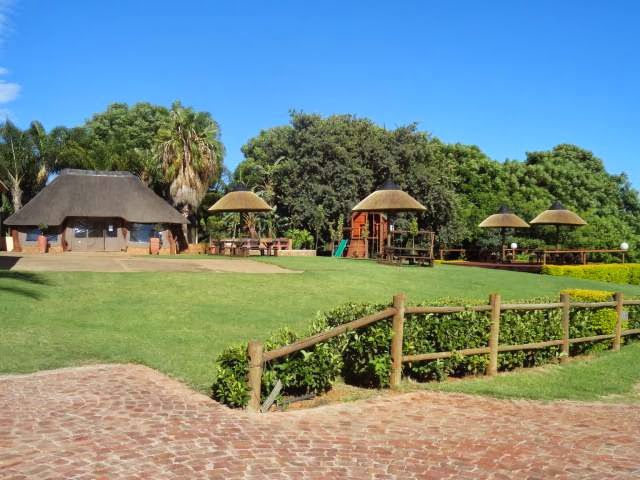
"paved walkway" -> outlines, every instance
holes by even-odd
[[[213,258],[193,259],[138,257],[124,254],[96,253],[84,253],[68,252],[70,253],[45,255],[35,254],[0,254],[0,270],[14,270],[35,272],[48,271],[79,271],[102,272],[216,272],[239,273],[298,273],[278,266],[246,259],[223,259]]]
[[[0,477],[4,479],[130,478],[147,479],[181,478],[258,479],[303,478],[327,480],[341,478],[376,479],[446,478],[467,479],[545,479],[549,478],[618,479],[640,478],[640,411],[638,406],[493,400],[479,397],[424,392],[385,397],[379,399],[290,412],[259,415],[229,410],[146,367],[127,365],[105,365],[0,378]]]

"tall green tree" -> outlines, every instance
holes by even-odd
[[[209,113],[196,111],[191,108],[183,107],[179,102],[175,102],[171,107],[169,123],[161,128],[158,133],[157,153],[162,165],[165,180],[169,183],[169,193],[174,204],[180,209],[184,216],[188,217],[197,210],[209,188],[218,180],[222,172],[222,162],[224,154],[224,148],[220,138],[220,129]]]
[[[292,111],[290,124],[263,131],[242,148],[246,159],[237,168],[235,176],[257,191],[265,191],[275,205],[278,217],[288,219],[280,225],[280,234],[288,228],[309,229],[325,240],[329,238],[329,221],[342,215],[349,219],[351,207],[390,178],[411,194],[420,198],[429,210],[420,217],[423,223],[427,222],[439,229],[452,222],[455,214],[455,196],[452,182],[446,177],[452,170],[446,157],[441,151],[441,144],[413,125],[387,130],[368,120],[348,115],[325,117]],[[320,227],[318,223],[318,210],[321,206],[326,223]]]

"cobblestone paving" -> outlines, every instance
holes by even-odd
[[[316,479],[357,478],[368,479],[453,478],[457,479],[640,478],[640,410],[638,406],[554,402],[504,401],[460,395],[420,392],[307,410],[261,415],[232,411],[147,367],[128,365],[103,365],[17,376],[0,377],[0,478],[159,479],[167,478],[274,479]]]

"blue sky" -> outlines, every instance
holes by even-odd
[[[32,0],[0,0],[0,109],[22,126],[37,118],[48,127],[77,125],[110,103],[146,101],[168,105],[175,99],[211,113],[219,121],[227,151],[226,165],[233,168],[242,157],[240,146],[262,129],[286,123],[290,108],[321,114],[354,113],[390,127],[417,121],[421,128],[447,141],[476,144],[495,159],[523,159],[526,151],[547,149],[559,143],[576,143],[602,157],[610,173],[628,172],[636,188],[640,186],[640,162],[637,157],[640,128],[640,27],[640,1],[547,1],[333,2],[266,2],[172,1],[44,2]]]

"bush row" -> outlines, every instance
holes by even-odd
[[[265,367],[262,383],[262,398],[266,398],[278,379],[284,384],[282,395],[316,394],[328,390],[339,374],[347,384],[368,387],[388,387],[391,364],[390,348],[392,336],[391,319],[352,331],[311,348],[268,363]],[[490,318],[488,313],[467,311],[453,314],[416,314],[408,316],[405,322],[403,354],[416,354],[443,351],[451,351],[486,346],[489,340]],[[504,312],[501,318],[500,339],[501,344],[521,344],[538,342],[562,337],[561,314],[558,310]],[[248,400],[247,379],[248,369],[247,344],[229,347],[217,358],[218,368],[217,377],[213,385],[213,398],[235,408],[245,406]],[[403,365],[403,375],[418,381],[441,380],[449,376],[460,376],[484,373],[488,363],[487,355],[476,355],[425,362],[412,362]],[[291,343],[304,336],[315,334],[381,310],[390,305],[384,304],[345,304],[320,315],[306,333],[300,337],[286,328],[264,342],[266,351]],[[570,337],[583,337],[613,333],[616,321],[615,311],[610,308],[573,311],[570,326]],[[498,358],[500,370],[541,365],[557,358],[561,352],[558,346],[530,351],[501,352]],[[610,301],[612,292],[572,290],[567,291],[575,301]],[[572,345],[572,355],[606,349],[611,342],[598,342],[585,344]],[[631,306],[629,328],[640,328],[640,308]],[[424,303],[420,306],[439,305],[465,305],[461,301],[446,300]],[[535,303],[549,301],[537,299]]]
[[[543,267],[542,272],[544,274],[556,276],[564,276],[608,282],[612,283],[640,285],[640,264],[605,264],[601,265],[596,264],[592,265],[567,266],[547,265]]]

